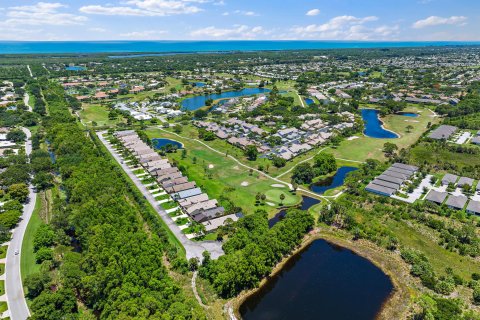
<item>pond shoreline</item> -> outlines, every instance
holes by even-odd
[[[323,231],[317,228],[313,230],[305,236],[300,245],[289,255],[276,265],[268,276],[261,280],[258,287],[242,292],[236,297],[230,300],[229,304],[233,307],[233,311],[237,319],[242,319],[240,312],[240,307],[250,296],[254,294],[267,284],[269,280],[281,272],[289,260],[306,250],[308,246],[317,240],[324,240],[330,243],[349,250],[361,257],[366,259],[382,271],[390,280],[393,286],[392,291],[383,303],[377,314],[376,319],[382,320],[393,319],[405,319],[407,315],[408,309],[410,302],[410,293],[405,283],[399,279],[404,279],[402,274],[406,271],[401,269],[402,264],[397,264],[399,257],[393,258],[394,254],[390,253],[391,257],[387,257],[387,252],[366,241],[359,240],[354,242],[348,239],[344,239],[335,234]]]
[[[376,137],[368,135],[365,133],[366,129],[363,130],[362,134],[366,137],[376,139],[396,139],[401,138],[401,135],[396,132],[385,127],[385,123],[382,119],[379,114],[376,114],[377,118],[380,124],[380,126],[383,130],[391,133],[397,136],[394,138],[390,138]],[[378,109],[370,108],[362,108],[359,110],[372,110],[379,111]],[[365,117],[364,119],[362,114],[362,119],[364,123],[365,125],[366,123]]]

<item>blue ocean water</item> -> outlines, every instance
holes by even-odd
[[[207,52],[238,51],[279,50],[327,49],[350,48],[378,48],[444,46],[475,45],[480,45],[480,42],[460,42],[450,41],[428,42],[394,42],[330,41],[0,41],[0,54],[21,54],[44,53],[145,53],[184,53]]]

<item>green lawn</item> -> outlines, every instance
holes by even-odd
[[[289,206],[290,206],[298,204],[298,200],[296,196],[289,191],[288,188],[284,187],[285,188],[277,188],[268,190],[265,194],[267,198],[267,200],[266,201],[274,203],[278,205]],[[285,198],[282,203],[280,199],[281,194],[282,194],[286,197]]]
[[[0,296],[5,294],[5,285],[4,280],[0,280]]]
[[[250,174],[249,170],[223,154],[219,154],[209,149],[198,142],[178,137],[155,128],[148,128],[146,131],[150,138],[169,138],[177,140],[183,143],[187,151],[186,159],[182,159],[180,151],[168,154],[168,158],[177,160],[179,164],[185,167],[188,176],[191,181],[195,181],[197,185],[213,199],[220,200],[222,195],[232,200],[236,205],[241,207],[246,214],[252,213],[259,208],[255,206],[255,197],[258,192],[266,194],[270,190],[278,189],[271,186],[278,183],[256,172]],[[218,150],[225,151],[226,147],[229,151],[232,148],[239,149],[229,145],[225,142],[217,139],[210,144]],[[278,210],[274,207],[266,205],[259,207],[272,214]],[[302,199],[297,195],[292,195],[288,203],[299,203]],[[193,131],[189,130],[184,133],[188,137]],[[279,203],[279,198],[275,197],[275,203]],[[285,188],[285,194],[287,197],[287,192]]]
[[[175,202],[165,202],[167,203],[163,203],[162,202],[161,207],[166,210],[174,208],[178,206]]]
[[[101,105],[93,104],[83,104],[82,109],[79,113],[84,122],[89,125],[94,121],[96,122],[98,126],[107,126],[116,124],[124,121],[122,117],[118,117],[118,118],[114,120],[110,120],[108,117],[109,112],[107,107]]]
[[[420,115],[415,118],[396,115],[388,115],[382,119],[385,128],[393,131],[401,136],[396,139],[378,139],[367,137],[360,133],[357,139],[343,141],[338,148],[332,150],[333,154],[337,157],[351,160],[364,161],[369,158],[384,160],[385,158],[382,150],[385,143],[390,142],[396,144],[399,149],[406,148],[415,143],[418,139],[427,129],[427,125],[430,121],[432,124],[439,122],[438,118],[433,117],[429,110],[419,107],[408,107],[403,111],[408,112],[415,112]],[[411,132],[407,132],[407,128],[410,124],[413,128]]]
[[[38,194],[37,199],[33,213],[27,226],[22,244],[21,255],[21,264],[20,262],[22,282],[27,276],[39,271],[40,265],[35,263],[35,256],[33,248],[34,246],[33,241],[35,233],[42,223],[40,216],[40,212],[42,209],[42,202],[40,198],[43,194]]]
[[[6,258],[6,257],[8,246],[0,246],[0,259]]]
[[[8,310],[8,307],[7,302],[1,301],[0,304],[0,314]]]

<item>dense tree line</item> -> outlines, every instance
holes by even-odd
[[[268,225],[267,214],[263,211],[259,211],[240,220],[228,233],[228,238],[223,247],[225,255],[216,260],[211,260],[206,255],[199,274],[210,281],[218,294],[224,297],[233,297],[245,289],[250,289],[256,287],[261,279],[269,274],[274,266],[297,246],[307,231],[313,227],[314,222],[313,218],[308,212],[299,210],[290,210],[286,215],[285,219],[275,224],[271,229]]]
[[[42,89],[49,106],[49,117],[43,118],[47,136],[56,157],[56,164],[61,175],[66,195],[66,199],[58,199],[54,204],[51,227],[42,227],[35,237],[38,260],[42,260],[42,270],[55,270],[56,277],[48,277],[38,274],[28,278],[27,287],[33,288],[32,319],[74,319],[79,317],[77,300],[90,309],[101,319],[144,318],[181,319],[204,318],[203,313],[195,301],[185,297],[180,287],[170,278],[162,260],[165,254],[173,261],[176,250],[168,243],[166,232],[159,224],[158,217],[148,216],[148,208],[141,202],[142,198],[126,181],[121,169],[114,165],[91,136],[85,134],[70,114],[62,88],[52,83],[42,83]],[[150,228],[146,230],[144,222],[154,222]]]

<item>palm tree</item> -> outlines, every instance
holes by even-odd
[[[406,127],[407,133],[410,133],[411,131],[414,127],[411,125],[409,125]]]
[[[280,201],[280,205],[283,205],[283,200],[285,199],[285,195],[283,193],[279,195],[281,196],[279,197],[281,202]]]

